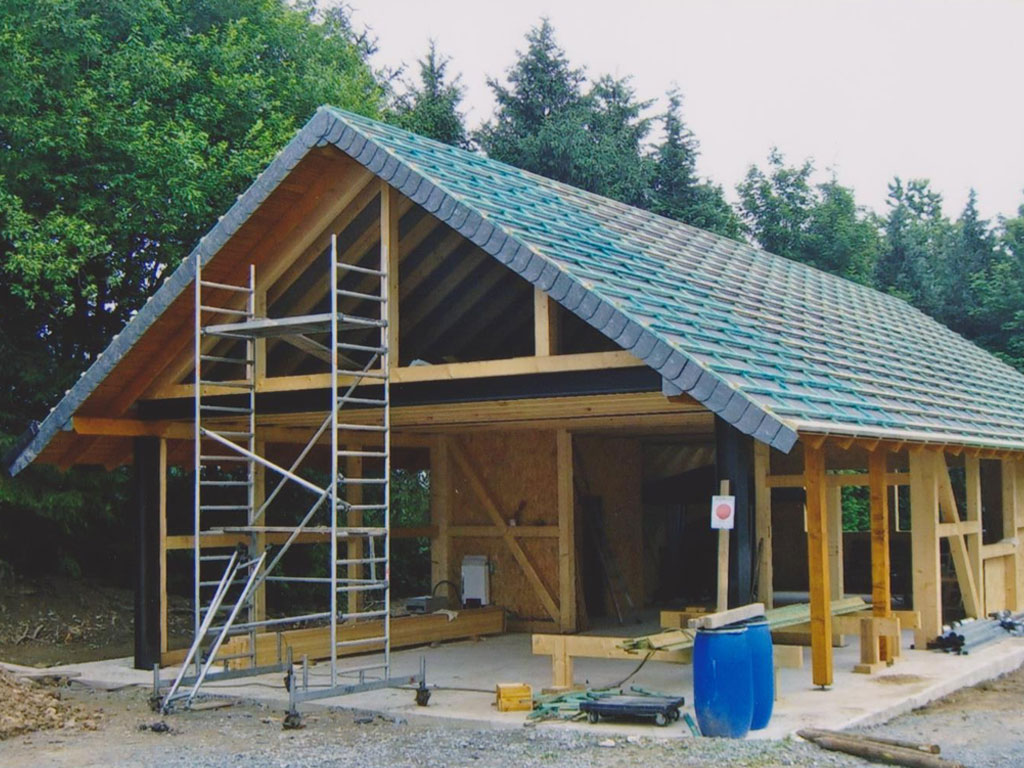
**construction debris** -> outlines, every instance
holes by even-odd
[[[41,730],[62,728],[76,725],[93,731],[98,727],[96,716],[85,716],[84,711],[61,700],[59,689],[46,687],[38,683],[18,677],[0,667],[0,701],[4,701],[0,713],[0,741],[22,734]]]
[[[827,750],[841,752],[884,764],[902,766],[909,768],[965,768],[961,763],[950,761],[940,757],[931,750],[938,748],[934,745],[921,745],[888,739],[881,739],[866,735],[811,729],[797,731],[797,735]]]

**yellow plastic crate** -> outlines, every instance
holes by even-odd
[[[502,683],[496,685],[496,695],[497,709],[502,712],[513,711],[531,711],[533,707],[532,690],[531,686],[521,683]]]

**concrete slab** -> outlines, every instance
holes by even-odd
[[[751,734],[751,738],[781,739],[804,727],[842,728],[883,722],[964,687],[1001,675],[1024,664],[1024,638],[1010,638],[963,656],[908,649],[896,665],[875,675],[856,674],[851,671],[858,658],[856,643],[835,650],[835,685],[826,691],[811,686],[809,658],[803,669],[781,669],[779,676],[779,695],[770,727]],[[418,672],[420,657],[426,657],[428,682],[434,690],[428,708],[415,706],[412,690],[384,690],[304,703],[307,711],[322,706],[373,710],[414,721],[445,721],[478,727],[517,728],[526,723],[526,713],[498,713],[494,705],[494,686],[500,682],[525,682],[538,691],[551,683],[550,658],[532,655],[529,634],[512,634],[478,640],[450,643],[438,647],[404,650],[393,653],[393,674],[402,675]],[[611,660],[577,659],[576,680],[596,688],[615,685],[634,672],[627,684],[684,696],[692,713],[692,670],[691,666],[649,662],[637,670],[639,662]],[[288,699],[279,674],[211,684],[203,692],[255,699],[284,710]],[[128,658],[50,668],[49,672],[79,672],[82,679],[117,684],[151,685],[152,673],[132,669]],[[541,727],[594,728],[610,733],[655,735],[651,726],[604,722],[595,726],[566,723],[546,723]],[[687,738],[690,732],[681,722],[656,730],[656,736]],[[326,684],[327,668],[322,664],[310,667],[310,683]]]

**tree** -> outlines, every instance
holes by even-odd
[[[968,308],[977,342],[1024,372],[1024,204],[1018,209],[1018,216],[1001,220],[991,260],[985,267],[971,275],[971,289],[973,293],[973,304]]]
[[[944,319],[951,328],[972,338],[990,335],[993,329],[986,328],[978,304],[980,298],[976,283],[979,276],[990,272],[996,256],[996,240],[988,221],[981,218],[977,208],[977,196],[975,190],[971,189],[964,209],[955,226],[946,260],[943,282]]]
[[[924,311],[941,320],[948,316],[943,307],[943,288],[942,281],[952,228],[948,220],[942,215],[942,199],[940,194],[931,189],[927,180],[910,180],[905,186],[898,176],[889,186],[888,213],[884,225],[885,235],[884,244],[875,268],[875,281],[876,287],[902,297]]]
[[[628,79],[599,78],[586,92],[584,71],[571,66],[564,51],[556,44],[552,24],[545,19],[527,34],[527,51],[517,53],[517,60],[507,73],[508,86],[494,79],[487,80],[497,102],[496,116],[476,133],[476,140],[491,158],[600,194],[633,204],[643,203],[649,181],[649,163],[642,153],[642,144],[650,129],[650,121],[639,116],[649,104],[638,100]]]
[[[769,251],[860,282],[869,282],[879,247],[877,223],[857,205],[852,190],[841,185],[835,177],[824,183],[812,186],[813,164],[809,159],[799,166],[788,166],[779,150],[773,148],[768,157],[769,169],[767,173],[752,165],[738,188],[742,215],[757,243]]]
[[[464,94],[459,75],[450,81],[447,77],[447,69],[450,62],[449,58],[438,54],[435,42],[431,40],[425,58],[419,60],[420,84],[407,86],[406,92],[397,97],[394,107],[394,119],[399,126],[410,131],[457,147],[468,148],[468,139],[464,115],[458,110]]]
[[[197,0],[0,0],[0,61],[5,62],[0,93],[0,354],[6,362],[0,377],[0,452],[6,449],[31,416],[41,416],[196,242],[203,232],[321,104],[328,103],[371,115],[379,112],[383,91],[367,64],[368,42],[355,34],[342,10],[320,14],[304,3],[295,9],[283,0],[235,0],[218,4]],[[53,474],[38,469],[0,487],[2,511],[55,515],[47,488],[62,487],[61,512],[97,513],[101,495],[77,493],[74,477],[55,482]]]
[[[724,197],[720,186],[699,180],[696,167],[700,144],[682,119],[682,96],[676,88],[667,93],[668,108],[661,118],[664,125],[665,139],[654,151],[649,207],[654,212],[728,237],[739,238],[742,234],[742,223]]]

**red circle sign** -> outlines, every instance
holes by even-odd
[[[732,513],[732,509],[729,504],[721,503],[716,508],[715,513],[717,517],[721,520],[725,520],[729,518]]]

